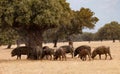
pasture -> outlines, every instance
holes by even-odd
[[[104,45],[106,46],[110,46],[111,54],[113,58],[112,60],[109,60],[109,55],[106,61],[105,59],[104,61],[105,57],[106,56],[102,55],[102,60],[99,60],[99,58],[97,55],[94,60],[89,61],[89,60],[85,61],[79,60],[81,59],[77,57],[71,58],[71,55],[69,54],[67,54],[67,61],[62,61],[56,60],[58,61],[50,60],[26,60],[26,56],[22,56],[22,59],[20,60],[16,60],[16,57],[11,57],[11,53],[12,49],[16,47],[16,45],[12,46],[12,48],[10,49],[6,49],[6,46],[1,46],[0,49],[0,74],[120,74],[120,42],[118,41],[117,40],[114,44],[112,41],[105,41],[101,42],[99,41],[95,41],[90,43],[86,42],[74,42],[74,48],[75,48],[81,45],[87,45],[91,46],[92,50],[92,52],[94,48],[98,46]],[[67,45],[69,44],[65,42],[63,43],[58,43],[58,47],[62,46],[63,45]],[[52,48],[53,46],[52,42],[47,44],[42,44],[45,45],[46,45]]]

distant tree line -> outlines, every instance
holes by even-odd
[[[106,24],[102,27],[100,28],[96,34],[97,38],[95,39],[100,40],[102,41],[103,40],[113,40],[114,43],[116,39],[117,40],[120,40],[120,24],[118,22],[114,21],[111,22]]]
[[[74,34],[70,36],[70,39],[73,41],[89,41],[87,42],[96,41],[111,40],[113,40],[114,43],[116,41],[114,40],[119,40],[120,42],[120,25],[117,21],[113,21],[111,22],[106,24],[102,27],[95,33],[88,32],[84,32],[80,34]],[[49,37],[47,33],[44,37],[45,37],[45,42],[53,42],[51,41],[55,38],[52,37]],[[63,36],[62,37],[58,39],[58,41],[63,42],[67,41],[67,38]],[[62,35],[61,33],[60,36]],[[49,39],[50,38],[52,39]]]
[[[92,41],[98,41],[109,40],[113,40],[114,43],[116,41],[114,40],[119,40],[120,42],[120,24],[118,22],[114,21],[111,22],[106,24],[102,27],[95,33],[88,32],[84,32],[79,34],[72,34],[71,37],[70,35],[68,39],[68,37],[64,32],[64,30],[62,31],[63,28],[60,29],[60,31],[54,29],[50,29],[45,32],[43,36],[44,38],[44,43],[52,43],[50,42],[54,43],[56,39],[58,43],[59,42],[66,42],[70,39],[72,41],[76,41],[74,42],[81,41],[88,41],[90,43]],[[8,48],[10,48],[12,44],[16,44],[16,40],[20,38],[19,34],[13,29],[12,28],[8,28],[10,29],[0,30],[0,45],[8,45],[7,49]]]

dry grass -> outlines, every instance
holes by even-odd
[[[102,56],[102,60],[100,60],[99,61],[98,56],[94,59],[96,60],[87,61],[89,60],[85,61],[82,61],[78,58],[76,57],[72,59],[70,55],[68,53],[67,57],[68,57],[67,61],[58,61],[42,60],[43,61],[39,60],[35,61],[30,60],[26,60],[26,56],[22,56],[22,60],[16,60],[16,57],[11,57],[10,53],[13,48],[17,47],[15,46],[14,45],[12,49],[6,49],[5,50],[5,46],[1,46],[0,49],[0,74],[120,74],[120,42],[117,41],[116,43],[112,43],[112,41],[105,41],[103,42],[90,42],[92,43],[84,42],[74,42],[74,46],[75,48],[81,45],[90,45],[92,48],[93,49],[98,46],[104,45],[106,46],[110,46],[113,59],[114,60],[104,60],[104,55]],[[58,46],[65,45],[67,45],[67,43],[58,43]],[[45,44],[43,45],[47,45],[51,47],[54,45],[52,44]]]

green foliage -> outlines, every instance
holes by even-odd
[[[44,37],[44,41],[47,42],[53,42],[55,40],[62,41],[60,40],[65,40],[65,39],[67,35],[65,33],[63,26],[61,26],[58,28],[50,29],[46,31],[45,32],[43,36]]]
[[[115,40],[116,39],[120,39],[120,24],[118,22],[114,21],[110,22],[112,23],[105,24],[105,26],[99,29],[97,33],[97,34],[100,40],[101,39],[110,39],[108,40],[112,39]]]
[[[95,25],[98,20],[98,18],[94,16],[94,12],[93,12],[88,8],[81,8],[80,11],[75,12],[78,14],[75,16],[79,16],[77,17],[83,26],[84,27],[90,28],[94,28]]]
[[[73,15],[72,17],[70,26],[67,26],[67,30],[69,31],[66,31],[70,33],[68,33],[69,35],[82,33],[82,29],[85,28],[89,28],[90,29],[94,28],[95,25],[98,20],[98,18],[94,16],[94,13],[88,8],[82,8],[78,11],[72,11]]]
[[[64,1],[66,0],[11,0],[13,1],[7,0],[1,0],[0,3],[1,12],[0,10],[1,16],[0,14],[1,18],[0,19],[4,20],[2,21],[2,25],[5,24],[7,24],[13,26],[13,27],[24,26],[31,29],[30,27],[34,27],[33,26],[41,30],[42,29],[46,30],[47,29],[55,27],[59,25],[61,21],[62,21],[71,14],[67,13],[70,11],[69,4]]]
[[[68,25],[69,21],[70,23],[71,10],[68,3],[66,3],[66,0],[1,0],[0,3],[0,27],[2,28],[6,28],[11,27],[18,31],[20,35],[24,35],[23,37],[27,36],[29,40],[29,45],[40,45],[41,47],[42,41],[42,36],[44,32],[45,31],[52,28],[56,28],[60,26],[61,24]],[[20,34],[23,33],[25,34]]]
[[[69,6],[69,4],[65,1],[67,0],[0,0],[0,26],[3,30],[4,29],[11,27],[18,31],[20,35],[23,35],[23,37],[28,37],[28,41],[32,41],[28,44],[32,45],[33,44],[34,46],[36,42],[36,45],[42,43],[42,36],[44,32],[48,30],[48,34],[46,35],[50,34],[50,35],[46,37],[51,37],[54,39],[58,39],[58,38],[62,39],[63,38],[68,38],[69,40],[70,35],[75,34],[77,34],[82,33],[82,29],[85,28],[90,28],[90,29],[94,28],[95,25],[98,20],[98,18],[94,16],[94,13],[88,8],[82,8],[78,11],[72,11]],[[52,30],[52,28],[56,28],[54,29]],[[49,30],[50,28],[51,30]]]
[[[61,23],[61,25],[56,29],[54,29],[50,31],[50,30],[45,32],[48,34],[46,34],[47,36],[45,37],[49,37],[49,40],[52,40],[57,39],[61,41],[61,39],[66,40],[66,39],[69,40],[74,40],[69,38],[73,37],[71,36],[73,35],[82,33],[82,29],[85,28],[91,28],[89,29],[94,28],[95,25],[98,20],[98,18],[93,16],[95,15],[94,14],[90,9],[86,8],[81,8],[80,11],[71,11],[70,14],[71,12],[71,17],[68,18],[71,18],[63,21],[69,22],[68,23],[68,25],[63,24],[65,23]],[[70,20],[70,24],[69,21],[69,19]]]
[[[16,40],[18,37],[18,35],[16,31],[10,28],[9,29],[3,30],[0,31],[0,45],[6,45],[11,44],[15,44]]]
[[[81,35],[83,41],[90,41],[94,40],[94,34],[93,33],[85,32]]]

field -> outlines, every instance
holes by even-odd
[[[104,60],[104,55],[102,56],[102,60],[99,60],[98,57],[99,56],[95,57],[95,60],[90,60],[92,61],[86,60],[88,61],[82,61],[78,58],[77,57],[73,58],[72,59],[70,54],[67,54],[67,61],[59,61],[41,60],[26,60],[26,56],[22,56],[22,60],[16,60],[16,57],[11,57],[11,55],[10,53],[12,49],[16,47],[16,45],[12,46],[12,48],[10,49],[6,49],[6,46],[1,46],[0,49],[0,74],[120,74],[120,42],[118,41],[117,40],[114,44],[112,41],[105,41],[101,42],[97,41],[95,42],[90,42],[92,43],[84,42],[74,42],[74,48],[75,48],[81,45],[90,45],[92,49],[92,51],[95,47],[103,45],[108,46],[110,46],[111,52],[113,59],[114,60],[109,60],[109,55],[107,60]],[[65,43],[58,43],[58,47],[63,45],[67,45],[69,43],[63,42]],[[51,43],[47,44],[43,44],[51,47],[54,45]]]

